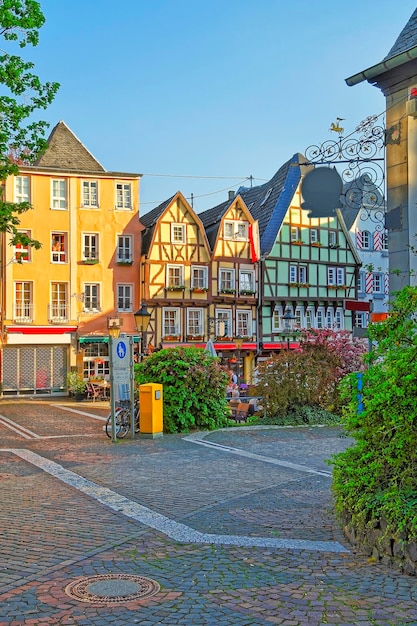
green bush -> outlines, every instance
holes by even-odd
[[[363,385],[362,394],[363,410],[358,413],[358,400],[357,377],[351,374],[342,381],[341,391],[346,402],[343,415],[348,433],[355,438],[357,444],[334,457],[333,486],[337,509],[343,515],[348,513],[356,527],[373,527],[383,520],[388,532],[394,535],[401,532],[403,539],[417,540],[417,352],[417,287],[406,287],[398,294],[389,317],[385,322],[371,325],[369,329],[370,338],[376,345],[369,358],[369,367],[363,374]]]
[[[283,350],[259,366],[259,381],[256,388],[256,395],[264,396],[267,417],[278,418],[294,412],[303,406],[315,406],[332,412],[338,403],[337,381],[338,383],[337,373],[340,363],[339,357],[328,348],[326,344],[320,345],[306,344],[301,351]]]
[[[220,365],[218,359],[209,355],[200,348],[190,347],[174,347],[158,351],[147,357],[140,363],[135,366],[135,377],[137,384],[151,383],[158,383],[163,385],[163,414],[164,431],[169,433],[184,432],[194,429],[213,429],[226,426],[228,411],[227,402],[225,398],[228,375],[225,368]]]

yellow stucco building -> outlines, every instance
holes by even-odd
[[[40,251],[22,246],[10,246],[10,236],[4,234],[2,243],[1,302],[2,306],[1,335],[3,344],[1,370],[2,394],[65,393],[67,371],[77,365],[85,378],[98,375],[106,377],[109,373],[107,340],[109,319],[118,319],[122,324],[122,332],[136,334],[133,313],[139,306],[140,235],[142,228],[139,221],[139,174],[106,171],[62,120],[52,130],[46,151],[33,166],[19,166],[19,175],[9,177],[5,185],[5,200],[13,202],[29,201],[34,208],[21,215],[20,229],[42,243]]]

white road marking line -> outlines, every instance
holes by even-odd
[[[350,552],[338,542],[332,541],[313,541],[294,539],[278,539],[267,537],[260,537],[229,535],[220,535],[209,533],[203,533],[158,513],[107,488],[90,481],[54,462],[26,449],[0,449],[0,452],[9,452],[32,464],[66,484],[91,497],[102,504],[122,514],[162,533],[174,540],[183,543],[194,543],[238,546],[243,547],[266,547],[280,549],[290,549],[337,553],[345,553]]]
[[[87,416],[97,420],[104,421],[106,421],[107,417],[104,417],[100,416],[76,409],[71,408],[64,405],[57,404],[55,405],[51,405],[51,406],[67,411],[77,413],[77,414]]]
[[[27,439],[39,439],[40,436],[26,428],[20,425],[6,417],[0,414],[0,423],[16,433]]]
[[[205,441],[195,436],[187,436],[183,438],[189,442],[237,455],[272,464],[303,472],[327,477],[331,477],[331,473],[323,470],[316,470],[303,465],[293,463],[249,452],[236,448],[234,448],[213,442]]]

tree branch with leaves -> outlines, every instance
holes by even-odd
[[[44,136],[49,124],[44,121],[30,121],[31,116],[40,109],[46,109],[52,102],[59,88],[58,82],[47,82],[43,84],[37,75],[33,73],[34,63],[23,59],[20,55],[10,53],[3,50],[0,56],[0,81],[6,94],[0,96],[0,181],[4,182],[8,176],[18,174],[20,165],[31,165],[48,146]],[[37,46],[39,41],[39,31],[45,21],[40,5],[36,0],[3,0],[0,4],[0,33],[9,47],[24,48],[28,45]],[[11,244],[30,245],[39,250],[41,242],[28,237],[25,233],[19,232],[20,215],[33,208],[29,202],[15,203],[4,200],[4,183],[0,193],[0,232],[11,234]]]

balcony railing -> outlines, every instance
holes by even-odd
[[[55,304],[53,303],[48,305],[48,318],[49,322],[54,324],[57,323],[66,323],[69,319],[70,309],[69,305],[65,304]]]
[[[29,303],[24,303],[18,304],[13,305],[13,321],[16,323],[29,323],[33,322],[33,317],[34,305]]]

